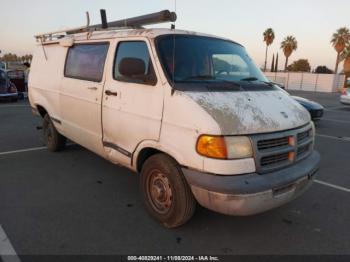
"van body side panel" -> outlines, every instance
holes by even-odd
[[[53,119],[62,120],[62,114],[59,99],[60,99],[59,92],[60,85],[63,74],[63,72],[66,50],[57,44],[52,44],[43,46],[38,45],[35,50],[31,67],[31,71],[29,75],[29,81],[28,85],[29,89],[29,99],[32,107],[36,109],[39,105],[44,108]],[[60,133],[64,133],[63,127],[57,122],[53,122],[56,128]],[[46,54],[47,59],[45,58],[44,51]]]
[[[198,170],[203,170],[204,157],[203,157],[196,152],[196,145],[198,137],[202,134],[220,134],[221,132],[219,127],[212,117],[208,114],[190,98],[177,91],[173,93],[171,92],[171,88],[167,83],[166,87],[164,113],[162,125],[161,136],[160,142],[161,146],[177,153],[173,157],[178,161],[180,165],[189,167]]]
[[[105,151],[112,162],[119,163],[131,167],[132,158],[132,154],[140,143],[145,140],[152,141],[159,141],[159,137],[163,110],[163,86],[159,80],[157,67],[155,66],[149,43],[147,39],[143,37],[134,37],[136,38],[118,39],[110,46],[112,54],[109,58],[108,63],[110,66],[106,74],[106,83],[104,87],[102,113],[103,137],[103,142],[105,146]],[[148,85],[115,80],[113,76],[113,71],[114,57],[119,43],[126,41],[144,41],[147,45],[158,81],[155,85]],[[106,90],[110,91],[117,95],[106,95]]]

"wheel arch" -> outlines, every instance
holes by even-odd
[[[36,106],[37,111],[38,111],[40,116],[43,118],[44,118],[47,113],[48,115],[48,112],[45,107],[39,104],[34,105]]]
[[[133,155],[133,165],[136,171],[140,172],[142,168],[142,166],[148,158],[156,154],[164,154],[172,158],[180,165],[184,162],[181,156],[175,153],[175,151],[170,149],[166,149],[162,147],[157,143],[154,141],[147,141],[140,144],[135,151]]]

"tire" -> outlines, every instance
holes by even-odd
[[[58,132],[52,122],[52,121],[47,113],[44,117],[43,122],[43,140],[49,151],[53,152],[57,152],[63,150],[66,144],[66,138],[60,134]]]
[[[24,94],[22,93],[18,93],[18,99],[22,100],[23,98],[24,100]]]
[[[177,162],[170,157],[164,154],[156,154],[146,160],[142,167],[140,181],[140,190],[146,207],[151,216],[168,228],[174,228],[182,225],[188,221],[193,216],[196,205],[196,201],[186,180]]]

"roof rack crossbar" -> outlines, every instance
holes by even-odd
[[[72,28],[72,29],[56,31],[42,34],[35,35],[35,38],[40,41],[44,42],[48,40],[52,40],[56,39],[57,40],[61,38],[65,35],[69,35],[79,33],[106,30],[131,29],[143,28],[143,26],[148,25],[168,22],[172,22],[176,21],[177,17],[175,12],[171,12],[168,10],[164,10],[159,12],[153,13],[131,18],[119,20],[107,23],[107,29],[104,23],[100,24],[90,25],[90,20],[89,15],[90,14],[86,13],[87,17],[87,25],[82,27]]]

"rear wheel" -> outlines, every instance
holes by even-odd
[[[55,152],[63,150],[65,146],[66,142],[66,138],[60,134],[58,132],[52,122],[48,114],[46,114],[43,120],[43,139],[49,151]]]
[[[179,166],[175,160],[164,154],[157,154],[147,159],[142,168],[140,182],[140,189],[147,209],[151,215],[165,226],[169,228],[177,227],[187,222],[193,215],[195,210],[196,202]]]

